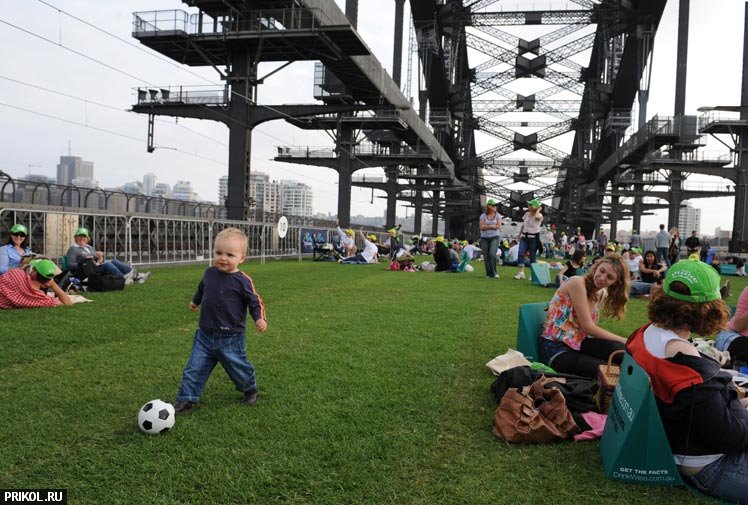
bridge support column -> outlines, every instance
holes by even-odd
[[[609,240],[616,240],[617,230],[617,223],[619,215],[619,196],[613,195],[611,198],[610,221],[610,225]],[[614,193],[618,190],[614,187],[612,188]]]
[[[421,235],[422,230],[422,207],[423,209],[422,192],[419,190],[417,190],[415,195],[414,208],[414,233]]]
[[[736,159],[735,165],[737,169],[736,180],[732,240],[729,248],[730,252],[739,252],[739,242],[748,241],[748,134],[744,129],[738,136]],[[748,4],[746,4],[745,9],[744,27],[743,64],[741,99],[741,106],[747,110],[739,115],[741,119],[748,119]]]
[[[249,216],[249,182],[251,151],[252,128],[250,103],[254,98],[256,67],[253,63],[250,56],[246,53],[235,56],[233,63],[233,71],[229,78],[231,82],[231,88],[236,97],[244,97],[248,99],[232,98],[230,102],[228,114],[232,120],[229,124],[229,150],[228,189],[226,203],[228,218],[234,220],[246,220]]]
[[[386,227],[389,229],[395,226],[397,218],[396,212],[397,200],[397,196],[399,189],[397,182],[397,169],[387,169],[386,172],[387,181],[386,186],[387,203],[386,216]]]
[[[681,172],[671,171],[668,213],[668,229],[678,226],[679,220],[680,207],[683,199],[683,191],[682,187],[683,183],[683,179],[680,173]],[[679,232],[684,233],[680,229]],[[690,234],[690,231],[685,232]]]
[[[439,208],[439,190],[435,189],[432,193],[433,202],[432,207],[432,229],[431,234],[433,238],[438,235]]]
[[[352,182],[352,172],[353,130],[351,126],[342,122],[338,132],[337,142],[338,154],[338,165],[337,169],[339,178],[338,197],[338,208],[337,213],[339,222],[341,227],[350,227],[350,209]]]

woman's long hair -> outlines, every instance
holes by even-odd
[[[619,320],[624,316],[627,302],[629,298],[630,288],[630,272],[627,264],[619,254],[613,254],[602,258],[596,262],[584,278],[588,301],[596,301],[596,292],[594,284],[594,278],[595,274],[602,264],[609,264],[617,275],[618,278],[616,282],[607,288],[607,296],[605,299],[602,310],[605,315]]]

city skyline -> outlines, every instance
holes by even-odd
[[[100,9],[90,9],[89,3],[78,0],[52,0],[46,2],[123,39],[119,41],[42,3],[16,0],[4,15],[6,21],[36,36],[4,24],[0,28],[0,38],[11,50],[4,56],[6,65],[0,75],[4,114],[0,118],[5,137],[0,138],[0,168],[18,178],[30,173],[53,174],[59,154],[68,150],[69,141],[78,155],[108,168],[98,179],[104,187],[123,186],[135,175],[154,173],[161,180],[190,180],[203,199],[217,201],[217,177],[226,173],[228,133],[223,126],[206,121],[156,119],[156,150],[151,154],[145,153],[147,118],[127,111],[136,101],[136,88],[154,85],[221,85],[213,69],[176,66],[141,46],[130,35],[132,12],[160,9],[191,10],[179,0],[128,0]],[[740,2],[715,3],[704,0],[692,0],[686,113],[695,114],[698,106],[739,104],[744,4]],[[337,197],[337,176],[333,170],[283,164],[271,161],[278,146],[331,145],[323,132],[305,132],[280,121],[263,124],[254,130],[252,171],[268,173],[275,179],[296,179],[313,187],[315,213],[335,212]],[[648,116],[672,114],[678,1],[669,1],[656,36]],[[358,32],[391,74],[393,1],[359,1]],[[296,62],[268,79],[259,89],[260,103],[312,103],[313,62]],[[702,228],[710,233],[717,227],[732,228],[732,197],[692,201],[693,206],[702,210]],[[353,188],[351,215],[382,216],[385,206],[382,192]],[[642,217],[642,230],[653,229],[667,219],[665,211],[656,211],[655,215]],[[260,73],[264,75],[275,69],[279,64],[261,64]],[[381,169],[368,169],[356,175],[381,175]],[[86,55],[87,59],[66,50],[64,46]],[[721,28],[719,43],[714,36],[716,26]],[[536,9],[553,2],[533,2]],[[407,210],[400,204],[397,215],[403,216]],[[619,228],[631,227],[630,221],[619,223]],[[48,70],[42,74],[37,71],[40,65]],[[345,0],[335,0],[343,10]],[[111,69],[91,60],[107,63]]]

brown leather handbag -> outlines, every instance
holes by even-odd
[[[507,442],[522,443],[546,443],[571,437],[580,431],[566,405],[565,398],[558,388],[545,385],[554,379],[547,379],[543,376],[532,384],[521,389],[517,388],[508,390],[503,397],[494,415],[494,423],[493,434]]]

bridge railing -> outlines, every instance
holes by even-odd
[[[165,86],[157,88],[136,88],[138,105],[167,104],[215,104],[222,105],[229,103],[229,90],[226,88],[216,88],[213,86]]]
[[[12,226],[19,223],[29,228],[29,246],[32,251],[60,262],[74,241],[75,230],[80,227],[87,227],[91,234],[91,245],[105,254],[105,259],[115,259],[139,266],[153,265],[209,263],[212,257],[213,240],[219,232],[228,227],[240,228],[248,238],[247,258],[258,259],[263,263],[269,258],[302,258],[303,254],[313,252],[308,246],[309,237],[315,235],[327,242],[333,241],[338,228],[291,219],[285,235],[281,238],[276,221],[266,222],[255,222],[189,217],[115,214],[82,209],[0,207],[0,238],[7,237]],[[355,241],[361,250],[364,244],[357,230],[362,230],[366,235],[375,234],[381,242],[388,236],[380,229],[356,227]]]

